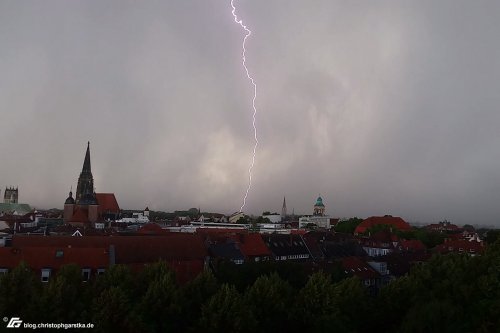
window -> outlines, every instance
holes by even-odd
[[[0,275],[7,274],[8,273],[8,269],[6,268],[0,268]]]
[[[91,269],[89,268],[86,268],[82,269],[82,278],[84,282],[88,282],[90,279]]]
[[[97,270],[97,275],[103,275],[105,273],[105,269],[104,268],[100,268],[98,269]]]
[[[64,254],[63,250],[56,250],[55,257],[58,258],[62,258]]]
[[[47,268],[48,269],[42,269],[41,272],[41,282],[45,282],[44,283],[48,282],[51,274],[51,269]]]

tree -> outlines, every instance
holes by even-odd
[[[334,292],[336,296],[336,303],[340,312],[340,316],[350,331],[356,332],[359,331],[369,331],[372,327],[372,322],[369,316],[373,307],[372,300],[368,295],[367,290],[363,285],[361,280],[356,277],[350,277],[352,278],[345,279],[334,285]],[[360,318],[359,313],[366,314]]]
[[[289,308],[292,303],[292,288],[289,283],[281,279],[277,273],[273,273],[269,275],[260,276],[248,290],[245,294],[245,302],[249,310],[253,313],[253,317],[257,319],[257,324],[256,331],[261,332],[266,332],[289,331],[293,329],[289,324]]]
[[[181,295],[182,316],[176,319],[182,322],[183,327],[186,328],[192,324],[193,318],[200,318],[202,304],[213,296],[218,290],[219,286],[217,281],[211,271],[203,271],[193,280],[187,283],[181,290],[182,297]]]
[[[336,232],[351,234],[353,234],[356,227],[364,220],[356,217],[354,217],[346,220],[341,220],[336,224],[335,229]]]
[[[35,318],[38,310],[37,305],[41,290],[41,284],[40,279],[36,277],[32,270],[28,266],[25,262],[21,262],[18,266],[8,273],[0,277],[0,312],[3,317],[20,317],[29,320]]]
[[[241,296],[233,285],[224,284],[203,306],[200,322],[200,328],[207,332],[254,332],[255,320],[250,312],[246,310]]]
[[[295,303],[296,305],[294,310],[295,316],[298,320],[298,325],[301,329],[316,332],[323,332],[328,331],[343,332],[347,331],[345,324],[342,320],[340,310],[338,306],[337,293],[333,286],[330,276],[322,272],[318,272],[311,275],[307,283],[300,291],[297,299]]]
[[[488,244],[492,244],[496,242],[499,238],[500,240],[500,230],[498,229],[491,229],[486,232],[485,242]]]
[[[256,219],[256,223],[261,224],[271,223],[271,221],[266,217],[260,216]]]
[[[88,320],[89,315],[87,305],[89,301],[88,284],[82,281],[82,276],[80,267],[75,264],[63,265],[54,277],[50,280],[48,284],[43,290],[40,300],[40,306],[43,310],[43,320],[50,322],[83,322]]]
[[[124,292],[128,293],[128,296],[132,296],[132,295],[137,289],[134,282],[134,278],[131,271],[129,267],[124,265],[113,265],[106,270],[104,274],[97,277],[93,286],[93,290],[96,297],[100,295],[103,291],[112,287],[119,287]]]
[[[121,287],[117,286],[106,289],[94,300],[92,309],[93,311],[92,321],[95,325],[96,332],[141,332],[140,328],[133,320],[134,316],[130,314],[132,309],[130,297],[126,293]]]
[[[146,288],[137,305],[136,312],[143,322],[143,325],[148,332],[156,332],[177,331],[179,323],[177,319],[181,313],[179,289],[175,280],[175,274],[163,261],[157,263],[148,265],[140,274],[139,280],[142,281],[141,286],[145,286]]]

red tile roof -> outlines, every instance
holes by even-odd
[[[260,234],[256,233],[251,233],[247,234],[241,234],[234,236],[230,237],[235,240],[239,245],[241,251],[245,257],[258,257],[271,256],[272,254],[264,242]]]
[[[425,251],[426,249],[425,245],[419,240],[403,240],[401,241],[400,242],[400,246],[401,250],[406,251]]]
[[[346,257],[341,259],[341,263],[343,268],[347,274],[351,274],[357,276],[363,280],[368,279],[373,279],[379,277],[379,274],[370,266],[358,257]]]
[[[82,268],[86,267],[94,269],[108,267],[109,263],[109,254],[107,248],[79,248],[57,247],[25,247],[21,248],[15,247],[2,247],[0,250],[0,267],[11,269],[15,267],[22,261],[26,262],[32,269],[39,270],[43,268],[51,268],[55,270],[59,269],[63,265],[73,263],[77,264]],[[62,256],[56,256],[56,251],[62,251]]]
[[[443,254],[453,252],[458,253],[481,254],[484,252],[484,247],[482,242],[463,240],[452,240],[436,246],[436,251]]]
[[[137,234],[152,235],[160,235],[168,233],[170,233],[168,230],[160,228],[162,227],[155,223],[147,223],[142,226],[137,232]]]
[[[88,210],[81,207],[77,206],[74,212],[72,218],[71,216],[70,222],[90,223],[88,217]]]
[[[384,216],[376,216],[370,217],[362,221],[356,228],[354,232],[357,234],[366,232],[370,228],[376,225],[388,225],[402,231],[411,230],[411,226],[405,221],[400,217],[395,217],[388,215]]]
[[[98,208],[98,213],[100,214],[108,212],[114,213],[118,213],[120,212],[120,208],[119,207],[115,196],[114,193],[96,193],[96,198],[99,205]]]
[[[218,234],[244,234],[249,232],[245,229],[239,228],[216,228],[200,227],[196,229],[196,233],[199,234],[203,235]]]
[[[13,236],[12,247],[3,249],[22,248],[20,249],[33,248],[50,248],[77,249],[87,254],[74,259],[75,263],[80,264],[92,256],[86,251],[96,251],[100,248],[110,249],[114,248],[116,264],[124,264],[134,269],[142,269],[147,264],[162,260],[175,270],[178,281],[185,282],[194,278],[203,271],[206,258],[208,254],[202,239],[199,235],[176,233],[171,233],[158,236],[84,236],[80,237],[62,236],[25,236],[17,235]]]
[[[80,248],[93,248],[114,246],[116,250],[116,263],[122,263],[127,264],[137,262],[143,263],[154,262],[160,259],[167,260],[178,260],[203,259],[208,255],[202,239],[197,235],[181,233],[169,233],[161,236],[86,236],[79,237],[65,236],[31,236],[13,235],[12,246],[20,248],[27,247],[45,247],[50,246]]]

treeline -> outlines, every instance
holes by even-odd
[[[41,283],[39,278],[24,263],[0,278],[0,313],[4,317],[19,317],[26,322],[95,323],[94,332],[359,332],[497,332],[500,325],[500,243],[496,242],[481,258],[462,255],[435,256],[430,262],[414,268],[409,275],[394,281],[375,294],[369,292],[356,277],[340,280],[335,269],[331,272],[316,272],[308,276],[297,266],[263,266],[263,274],[258,277],[254,266],[224,265],[214,274],[207,271],[185,285],[178,284],[172,271],[163,262],[150,265],[138,273],[133,273],[127,267],[118,265],[112,267],[92,281],[82,284],[81,269],[75,265],[64,266],[48,283]]]

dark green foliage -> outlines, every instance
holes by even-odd
[[[10,317],[14,316],[33,319],[36,318],[37,312],[41,309],[37,306],[41,291],[41,284],[40,280],[24,262],[20,262],[22,263],[7,274],[0,277],[0,313],[2,317]]]
[[[245,303],[248,310],[252,313],[254,318],[257,319],[256,328],[258,332],[267,332],[288,331],[293,328],[290,324],[289,312],[293,298],[293,290],[289,283],[280,278],[276,272],[272,274],[259,277],[251,287],[245,292]]]
[[[327,330],[338,332],[348,332],[342,319],[339,304],[338,294],[331,280],[330,276],[321,272],[312,274],[306,285],[299,291],[294,309],[295,315],[298,320],[298,325],[304,330],[314,332],[323,332]]]
[[[223,262],[218,265],[216,269],[216,278],[222,283],[230,283],[236,286],[238,291],[242,292],[252,285],[259,276],[266,275],[276,272],[281,278],[289,283],[295,288],[300,288],[306,284],[308,275],[303,265],[300,263],[285,261],[280,262],[272,261],[266,261],[262,262],[249,262],[239,265],[229,262]]]
[[[486,232],[486,235],[485,240],[487,244],[491,244],[495,243],[499,238],[500,240],[500,230],[498,229],[491,229]]]
[[[180,326],[185,329],[188,329],[193,327],[193,318],[200,318],[201,314],[201,304],[212,297],[218,290],[219,286],[217,281],[213,274],[209,271],[204,271],[193,280],[186,284],[181,290],[182,295],[180,304],[182,308],[182,315],[177,318]]]
[[[346,220],[343,220],[339,221],[335,227],[335,231],[338,232],[342,233],[353,234],[356,227],[364,220],[356,217],[354,217]]]
[[[259,216],[255,221],[255,223],[260,224],[262,224],[271,223],[269,219],[270,218]]]
[[[80,267],[75,264],[71,264],[62,267],[52,279],[44,286],[42,294],[40,298],[40,306],[43,310],[39,315],[39,320],[44,320],[48,322],[56,322],[61,318],[65,318],[70,322],[88,321],[88,309],[83,305],[89,303],[88,287],[88,283],[82,283],[82,275]]]
[[[138,301],[135,311],[138,317],[142,319],[142,326],[145,327],[147,332],[158,332],[175,331],[179,329],[178,324],[181,324],[177,320],[181,313],[181,309],[180,294],[178,286],[175,280],[175,273],[163,262],[153,264],[149,265],[141,272],[138,280],[140,281],[138,289],[143,291]]]
[[[224,283],[217,292],[203,305],[200,321],[200,329],[206,332],[253,332],[256,321],[251,312],[247,311],[241,294],[239,294],[235,287]]]
[[[411,231],[396,231],[396,234],[401,238],[409,240],[414,239],[420,240],[426,247],[426,248],[431,249],[438,245],[443,243],[445,238],[446,238],[446,234],[443,234],[435,231],[429,230],[422,228],[413,227]]]
[[[131,300],[125,291],[120,287],[112,287],[106,289],[94,300],[92,308],[92,320],[98,332],[136,332],[138,327],[130,322],[132,309],[132,304]]]

